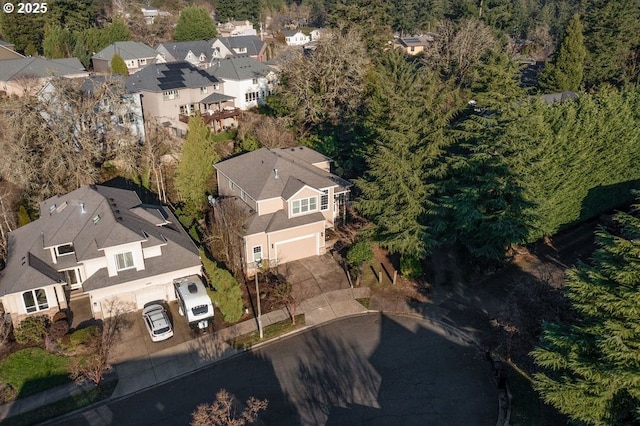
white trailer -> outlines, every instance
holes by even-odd
[[[214,315],[214,308],[211,300],[199,275],[194,275],[174,280],[174,287],[179,309],[179,314],[186,317],[189,324],[195,328],[202,329],[207,328],[211,320],[212,322]]]

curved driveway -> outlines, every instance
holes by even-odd
[[[372,314],[341,319],[222,362],[182,378],[123,399],[106,403],[50,424],[81,425],[187,425],[190,421],[190,414],[198,404],[212,400],[219,389],[224,388],[243,401],[250,396],[269,400],[268,410],[259,417],[267,425],[495,425],[497,418],[497,393],[488,364],[477,350],[429,326],[428,322],[412,317]]]

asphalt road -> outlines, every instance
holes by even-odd
[[[223,387],[242,401],[252,396],[270,401],[267,410],[261,413],[260,420],[267,425],[495,425],[498,410],[497,393],[488,364],[475,348],[463,345],[422,320],[410,317],[369,314],[339,320],[225,361],[180,379],[123,399],[107,403],[48,424],[81,425],[186,425],[190,423],[190,414],[198,404],[212,401],[216,392]]]

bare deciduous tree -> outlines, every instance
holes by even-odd
[[[137,142],[137,136],[130,134],[127,127],[120,122],[128,117],[128,98],[121,80],[108,78],[101,81],[94,81],[91,88],[81,82],[62,78],[52,80],[52,85],[35,96],[6,99],[1,117],[3,131],[0,137],[0,149],[4,153],[0,160],[0,174],[8,180],[21,187],[30,201],[37,202],[52,195],[68,192],[83,185],[96,182],[102,165],[105,161],[116,158],[119,152]]]
[[[10,191],[4,189],[0,191],[0,268],[1,270],[8,253],[9,239],[9,233],[16,227],[15,214],[11,206],[13,205],[15,201]]]
[[[294,146],[295,142],[295,135],[287,129],[287,123],[283,118],[279,118],[247,112],[243,116],[242,122],[238,129],[237,138],[242,141],[244,139],[253,137],[259,146],[269,148],[284,148]]]
[[[216,393],[216,399],[210,404],[200,404],[192,414],[191,426],[242,426],[253,423],[257,420],[260,411],[266,410],[268,403],[267,399],[261,400],[251,397],[246,401],[244,409],[239,412],[239,403],[226,389],[222,389]]]
[[[109,362],[112,349],[119,339],[123,331],[131,327],[132,323],[126,313],[131,311],[131,307],[117,298],[113,298],[103,305],[107,318],[102,322],[102,326],[100,332],[93,341],[91,347],[91,353],[81,358],[75,358],[71,361],[69,366],[71,378],[80,383],[88,381],[97,385],[103,380],[104,374],[110,370]]]
[[[242,260],[242,245],[241,236],[243,232],[247,216],[247,212],[232,198],[222,198],[217,201],[213,208],[209,218],[209,226],[205,236],[205,242],[215,258],[225,263],[228,269],[237,277],[243,275]]]

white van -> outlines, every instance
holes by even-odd
[[[192,275],[192,276],[181,278],[174,280],[174,287],[179,309],[179,314],[186,317],[189,324],[195,328],[202,329],[207,328],[214,315],[214,308],[211,300],[199,275]]]

